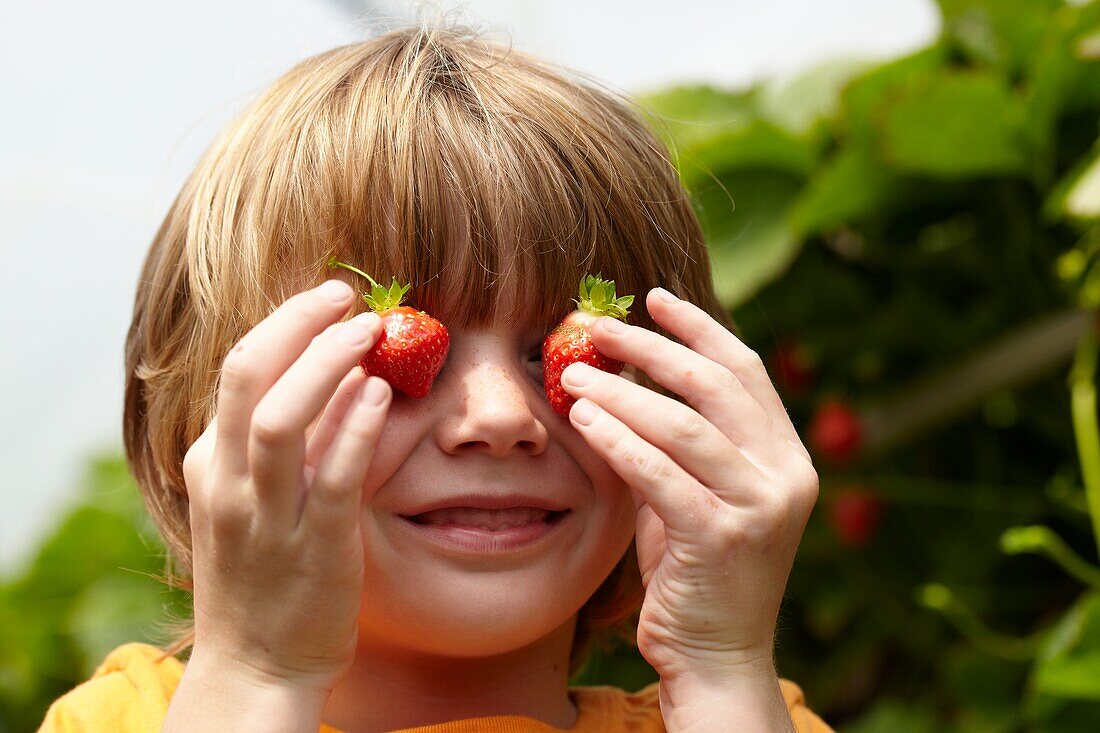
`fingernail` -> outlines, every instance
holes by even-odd
[[[562,383],[577,387],[583,386],[589,382],[591,366],[580,362],[572,364],[563,371],[562,376]]]
[[[345,282],[338,280],[332,279],[327,281],[318,288],[318,292],[327,298],[335,302],[343,302],[351,293],[351,288]]]
[[[570,411],[570,415],[574,422],[583,425],[588,425],[593,422],[598,412],[598,407],[592,402],[586,398],[582,398],[576,402]]]
[[[601,326],[607,331],[611,333],[620,334],[626,332],[626,325],[614,317],[601,317]]]
[[[662,288],[657,288],[656,293],[658,298],[665,302],[672,303],[677,302],[679,299],[668,291]]]
[[[374,405],[379,405],[383,403],[385,399],[387,391],[385,381],[379,377],[372,376],[368,378],[364,394],[364,399],[367,404]]]

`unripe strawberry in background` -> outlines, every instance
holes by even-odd
[[[792,397],[803,395],[811,388],[814,378],[813,363],[806,347],[797,338],[789,337],[777,344],[769,360],[769,372],[777,375],[779,390]]]
[[[554,411],[561,416],[567,416],[576,399],[561,386],[561,375],[565,368],[575,362],[583,362],[612,374],[619,374],[625,366],[622,362],[605,357],[596,349],[591,338],[590,328],[599,317],[607,316],[625,320],[635,296],[616,297],[614,281],[605,281],[598,273],[595,277],[587,274],[580,282],[577,309],[565,317],[545,339],[542,346],[543,380],[547,398]]]
[[[399,285],[395,277],[389,289],[381,286],[364,272],[333,257],[327,262],[330,267],[348,269],[366,278],[372,285],[371,293],[360,293],[363,300],[380,316],[385,333],[361,359],[360,364],[365,373],[383,378],[393,387],[414,398],[423,398],[429,393],[431,385],[442,366],[449,350],[449,333],[442,323],[425,312],[400,304],[411,285]]]
[[[828,511],[828,519],[830,525],[843,545],[855,549],[863,548],[873,536],[880,523],[884,508],[882,500],[873,488],[864,486],[853,486],[841,490],[830,504]]]
[[[862,443],[862,436],[858,416],[847,403],[836,399],[823,401],[812,418],[809,427],[809,441],[812,448],[819,454],[836,465],[846,465],[857,453]]]

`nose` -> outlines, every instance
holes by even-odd
[[[509,349],[501,347],[453,350],[448,359],[448,374],[440,397],[448,402],[436,427],[438,444],[447,453],[455,455],[473,451],[483,452],[494,457],[505,457],[512,454],[537,456],[547,448],[548,431],[532,409],[531,400],[539,399],[538,386],[523,369]]]

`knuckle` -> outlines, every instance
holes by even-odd
[[[649,452],[640,451],[632,448],[624,451],[624,459],[634,467],[637,474],[648,482],[662,482],[671,477],[667,465],[656,456]]]
[[[188,489],[189,494],[195,491],[200,487],[207,459],[207,453],[203,444],[204,440],[202,435],[185,452],[182,463],[182,470],[185,484]]]
[[[747,371],[748,370],[765,370],[765,366],[762,358],[759,353],[754,350],[746,348],[746,352],[742,358]]]
[[[750,539],[750,534],[745,522],[737,519],[733,516],[728,515],[721,518],[717,521],[717,536],[722,547],[731,550],[738,548],[746,544]]]
[[[253,415],[250,426],[251,437],[258,445],[272,447],[283,445],[292,437],[293,429],[289,424],[272,414],[270,410],[257,407]]]
[[[221,384],[223,389],[235,390],[240,389],[250,381],[254,373],[255,364],[248,354],[248,345],[244,338],[236,344],[223,361],[221,372]]]
[[[761,508],[762,526],[766,528],[779,529],[786,526],[793,513],[795,501],[791,495],[778,491],[768,495],[767,499],[763,502]]]
[[[796,489],[799,496],[803,498],[805,502],[812,506],[816,503],[820,490],[820,481],[818,473],[812,466],[807,463],[801,471],[801,477],[796,485]]]
[[[743,389],[741,382],[734,373],[727,369],[719,367],[715,369],[711,377],[710,383],[714,385],[714,391],[721,396],[726,396],[737,392]]]
[[[676,410],[668,426],[673,441],[677,443],[700,443],[708,434],[707,426],[701,417],[692,410],[684,408]]]
[[[251,523],[251,515],[243,501],[236,499],[227,492],[223,491],[209,497],[207,512],[208,520],[215,533],[221,535],[238,535],[247,529]]]

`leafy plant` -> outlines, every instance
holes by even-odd
[[[108,651],[129,640],[159,643],[165,620],[187,613],[187,599],[155,579],[163,570],[163,547],[146,513],[124,460],[118,455],[104,455],[91,460],[81,502],[67,513],[22,574],[0,585],[0,624],[5,639],[15,642],[0,645],[0,731],[26,731],[38,728],[50,702],[91,676]]]
[[[778,649],[780,672],[804,685],[812,706],[847,731],[1081,731],[1100,721],[1100,628],[1096,557],[1100,536],[1100,451],[1094,390],[1100,279],[1100,3],[1070,4],[1055,0],[942,0],[943,34],[931,47],[873,68],[833,64],[809,72],[788,86],[828,92],[789,96],[777,107],[771,83],[735,93],[695,86],[666,90],[646,99],[694,197],[708,237],[717,287],[747,344],[760,351],[818,465],[823,492],[793,573]],[[856,415],[838,452],[832,414]],[[785,379],[796,351],[800,362],[799,390]],[[859,519],[859,542],[850,537],[853,518]]]

